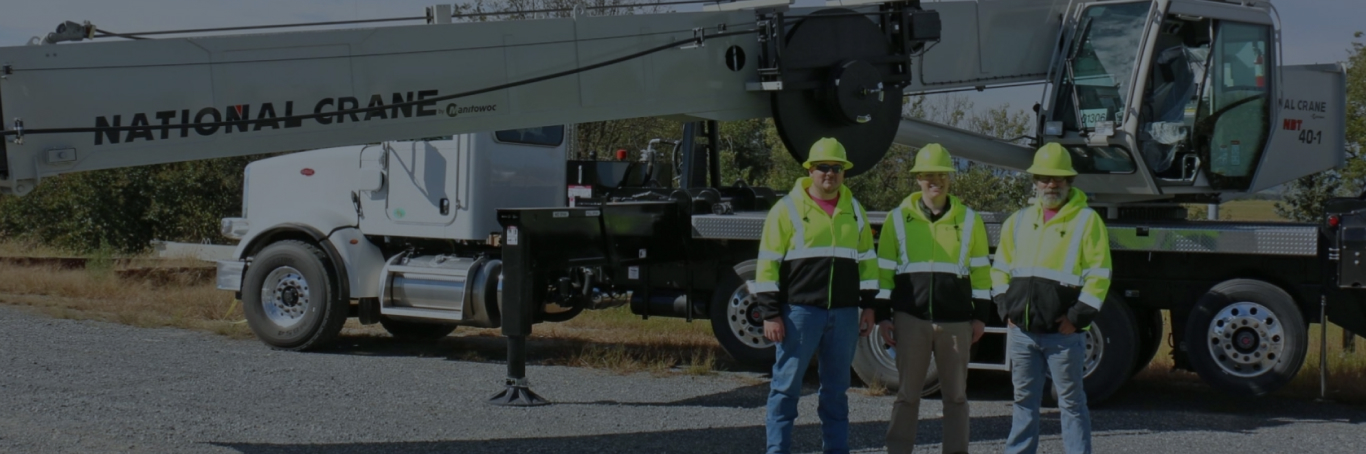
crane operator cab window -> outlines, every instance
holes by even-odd
[[[1271,30],[1266,26],[1188,17],[1169,16],[1162,24],[1147,71],[1148,79],[1140,108],[1138,139],[1143,162],[1163,184],[1192,184],[1199,169],[1205,171],[1213,188],[1241,190],[1248,186],[1265,141],[1269,124],[1268,44]]]
[[[1214,46],[1210,56],[1204,82],[1205,86],[1196,114],[1192,140],[1209,176],[1211,186],[1217,189],[1245,190],[1249,187],[1269,135],[1271,114],[1270,79],[1268,68],[1274,67],[1268,52],[1271,32],[1269,26],[1222,21],[1216,24]]]
[[[1198,90],[1203,79],[1211,43],[1209,20],[1186,20],[1176,17],[1169,17],[1163,23],[1156,40],[1152,58],[1148,66],[1148,80],[1144,94],[1144,102],[1140,108],[1140,125],[1138,133],[1140,153],[1151,172],[1164,181],[1189,181],[1196,171],[1196,154],[1187,145],[1199,100]]]
[[[1065,129],[1079,131],[1093,130],[1101,122],[1122,123],[1133,73],[1143,38],[1145,24],[1152,2],[1136,2],[1092,6],[1083,12],[1074,38],[1063,63],[1061,83],[1056,93],[1052,119],[1061,121]],[[1135,163],[1129,152],[1120,147],[1105,146],[1101,147],[1070,147],[1078,171],[1084,173],[1129,173],[1135,171]]]

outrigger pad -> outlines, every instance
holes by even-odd
[[[549,405],[550,402],[541,397],[524,386],[508,385],[505,390],[496,395],[487,401],[488,404],[499,406],[504,406],[525,407]]]

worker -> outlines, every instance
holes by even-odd
[[[1035,197],[1033,204],[1013,214],[1004,222],[992,269],[993,297],[1002,318],[1008,321],[1009,338],[1007,352],[1014,387],[1013,422],[1006,443],[1005,453],[1032,453],[1038,451],[1040,407],[1046,371],[1052,377],[1059,401],[1064,451],[1068,453],[1091,453],[1090,419],[1083,384],[1083,368],[1087,353],[1082,331],[1087,330],[1100,311],[1110,285],[1111,261],[1107,230],[1099,214],[1087,207],[1087,196],[1071,185],[1076,174],[1068,150],[1054,142],[1039,148],[1028,171],[1034,177]]]
[[[971,345],[981,338],[990,310],[991,281],[986,230],[978,215],[957,198],[949,195],[950,175],[956,171],[949,152],[939,144],[929,144],[918,150],[911,172],[920,188],[889,213],[879,237],[880,290],[876,302],[876,314],[883,342],[894,347],[900,386],[893,408],[886,439],[888,453],[911,453],[915,446],[922,390],[932,355],[940,377],[943,412],[943,453],[967,453],[969,440],[969,411],[966,395],[966,380]]]
[[[792,190],[767,213],[757,261],[755,280],[748,285],[764,323],[764,337],[776,344],[776,356],[767,404],[767,453],[789,453],[803,378],[814,353],[819,355],[818,413],[822,426],[823,451],[827,453],[847,453],[849,431],[847,390],[849,386],[852,361],[858,337],[867,335],[874,323],[872,304],[878,289],[878,265],[867,214],[843,183],[844,173],[853,167],[843,146],[834,138],[822,138],[813,144],[804,165],[810,175],[797,180]]]

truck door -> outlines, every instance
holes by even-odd
[[[461,142],[469,140],[469,135],[461,135],[455,139],[402,141],[388,143],[387,162],[388,191],[385,211],[388,219],[395,224],[424,225],[449,225],[454,221],[456,210],[452,208],[457,198],[458,152]]]

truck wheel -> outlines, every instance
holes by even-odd
[[[1128,381],[1139,348],[1138,327],[1133,312],[1122,299],[1108,295],[1101,311],[1094,320],[1089,330],[1082,332],[1086,351],[1083,372],[1083,386],[1087,396],[1088,405],[1099,404],[1109,397]],[[1057,397],[1056,389],[1050,382],[1047,387],[1048,397],[1056,403]]]
[[[256,254],[244,277],[242,297],[245,316],[251,329],[265,343],[277,348],[289,350],[306,350],[318,347],[334,339],[348,316],[349,300],[338,294],[337,286],[327,266],[327,258],[324,252],[313,245],[298,240],[283,240],[267,246]]]
[[[1199,300],[1188,319],[1185,335],[1187,352],[1193,367],[1203,380],[1215,388],[1236,395],[1258,396],[1277,390],[1289,382],[1302,366],[1307,347],[1307,333],[1306,324],[1292,297],[1280,288],[1265,282],[1245,279],[1236,279],[1217,284]]]
[[[1135,358],[1134,366],[1130,376],[1136,375],[1147,367],[1159,350],[1164,340],[1163,336],[1165,324],[1161,311],[1154,309],[1136,310],[1135,314],[1138,322],[1138,331],[1139,349]]]
[[[755,261],[751,260],[737,265],[735,273],[725,272],[712,298],[709,309],[713,332],[723,349],[739,363],[756,367],[771,366],[775,358],[774,343],[766,339],[763,334],[763,321],[759,316],[755,298],[749,293],[746,283],[753,280],[755,276]]]
[[[434,341],[444,338],[456,329],[457,325],[417,322],[402,320],[381,316],[380,323],[394,338],[407,341]]]
[[[882,340],[880,332],[881,328],[875,325],[867,337],[859,338],[853,362],[853,368],[861,380],[868,384],[879,383],[886,387],[889,391],[895,392],[899,390],[900,385],[898,371],[896,365],[894,348],[885,344]],[[936,365],[932,354],[921,396],[931,396],[940,389],[940,384]]]

